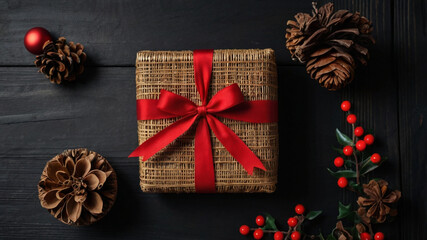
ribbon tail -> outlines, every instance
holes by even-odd
[[[142,161],[146,161],[155,154],[165,147],[184,133],[190,128],[198,116],[196,115],[192,116],[187,116],[182,118],[175,122],[144,142],[129,155],[129,157],[138,157],[138,156],[142,157]]]
[[[211,140],[210,132],[206,118],[201,118],[197,126],[195,137],[195,184],[196,192],[203,193],[216,193],[215,184],[215,176],[213,159],[212,155]]]
[[[215,135],[218,139],[223,145],[238,162],[242,165],[249,175],[253,175],[253,170],[255,167],[266,171],[266,169],[260,160],[246,145],[233,131],[224,124],[214,117],[208,114],[207,116],[207,120],[210,127],[213,131]]]

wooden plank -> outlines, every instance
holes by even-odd
[[[85,46],[89,59],[89,64],[99,66],[133,66],[135,62],[136,51],[145,49],[156,50],[174,50],[218,48],[272,48],[277,50],[277,59],[280,64],[293,64],[285,47],[285,23],[299,11],[311,12],[311,2],[295,1],[291,4],[286,1],[225,1],[185,1],[181,0],[153,1],[106,1],[102,0],[92,1],[79,0],[75,1],[60,0],[53,2],[24,0],[20,1],[0,1],[0,54],[1,52],[0,64],[9,66],[22,65],[28,66],[33,64],[34,58],[24,47],[23,40],[26,31],[35,26],[41,26],[46,28],[56,37],[63,36],[70,40],[81,43]]]
[[[1,67],[0,72],[0,113],[0,238],[25,238],[29,237],[73,239],[77,237],[96,239],[122,238],[157,239],[239,239],[238,227],[242,224],[251,224],[257,214],[269,212],[278,217],[279,223],[283,226],[285,218],[291,216],[296,203],[302,202],[310,209],[323,209],[325,214],[321,221],[314,222],[312,231],[317,232],[319,228],[328,229],[335,224],[336,205],[326,201],[319,201],[317,196],[330,196],[333,201],[340,196],[341,191],[335,185],[335,181],[324,169],[330,166],[333,153],[325,142],[334,142],[334,129],[340,122],[342,113],[338,107],[340,94],[329,92],[310,79],[302,67],[279,67],[281,117],[280,122],[281,150],[279,188],[275,194],[223,194],[211,195],[189,194],[143,194],[139,188],[137,159],[126,157],[137,145],[135,105],[134,68],[110,67],[88,68],[86,73],[90,76],[87,81],[61,86],[52,85],[32,67]],[[88,228],[70,228],[56,220],[40,207],[36,187],[41,172],[47,160],[66,148],[87,147],[104,155],[117,171],[119,179],[119,197],[111,213],[100,223]]]
[[[427,14],[426,16],[427,7],[425,1],[413,0],[396,0],[394,3],[394,47],[395,53],[393,66],[395,75],[399,83],[398,85],[399,93],[398,99],[399,103],[399,124],[401,164],[401,179],[403,198],[403,204],[400,205],[402,224],[402,232],[399,239],[418,239],[425,238],[427,232],[424,224],[427,217],[427,202],[425,198],[427,195],[427,190],[425,186],[427,171],[427,151],[425,146],[427,141],[427,129],[423,119],[427,114],[427,98],[426,93],[427,85],[426,78],[427,70],[426,66],[427,56],[427,48],[423,45],[427,42],[426,29]]]
[[[388,158],[386,163],[373,174],[371,176],[379,177],[387,180],[392,188],[396,189],[400,189],[400,168],[399,141],[397,99],[397,79],[393,78],[393,72],[389,70],[393,63],[393,46],[391,40],[393,37],[392,14],[391,16],[392,7],[390,1],[375,1],[364,0],[360,1],[334,1],[337,9],[348,9],[354,12],[358,11],[373,22],[374,31],[373,34],[376,40],[376,44],[370,51],[371,58],[367,67],[362,67],[358,69],[354,82],[348,87],[342,91],[342,100],[349,99],[353,104],[352,111],[358,116],[358,124],[362,125],[365,129],[373,132],[376,138],[375,144],[369,150],[375,151]],[[399,236],[400,232],[400,221],[379,225],[373,225],[374,232],[381,231],[385,233],[387,238],[398,239],[393,236]],[[348,203],[354,200],[354,194],[346,194],[344,197]],[[350,124],[343,123],[342,127],[351,133]]]
[[[344,116],[337,106],[342,99],[349,99],[353,102],[360,121],[363,125],[373,129],[377,137],[376,149],[389,157],[388,163],[378,172],[394,187],[399,188],[400,163],[405,170],[402,174],[404,195],[409,192],[408,202],[413,201],[418,191],[411,184],[422,182],[425,172],[418,176],[423,159],[421,144],[426,139],[414,133],[422,128],[412,128],[410,136],[406,131],[404,118],[397,119],[397,89],[400,89],[407,66],[400,73],[399,79],[393,77],[392,41],[391,6],[387,0],[336,1],[337,7],[360,11],[374,22],[377,44],[372,53],[372,59],[368,68],[361,69],[355,82],[343,91],[331,93],[321,88],[305,74],[305,70],[301,66],[279,68],[281,117],[280,122],[281,153],[279,188],[274,195],[245,195],[162,195],[141,193],[138,186],[137,161],[125,157],[137,144],[133,67],[89,67],[83,82],[61,86],[50,85],[33,67],[0,67],[0,191],[0,238],[76,238],[209,239],[240,239],[237,229],[242,224],[252,224],[253,219],[258,213],[269,212],[278,217],[282,228],[285,218],[291,216],[293,206],[301,201],[310,209],[324,209],[325,215],[311,226],[314,232],[321,226],[325,232],[334,226],[337,213],[336,201],[344,197],[347,202],[354,201],[354,196],[342,193],[324,169],[330,167],[334,154],[329,147],[334,141],[334,128],[340,125],[345,130]],[[279,65],[293,64],[284,46],[284,23],[299,11],[310,12],[310,2],[298,1],[289,2],[237,1],[226,3],[215,1],[209,3],[181,1],[134,2],[130,1],[58,1],[54,3],[33,1],[1,1],[0,6],[0,65],[30,66],[34,58],[23,48],[22,39],[26,30],[37,25],[45,26],[58,36],[62,35],[85,44],[92,66],[133,66],[136,51],[142,49],[249,48],[271,47],[276,50]],[[106,156],[117,170],[119,177],[119,198],[111,213],[100,223],[88,228],[71,228],[58,222],[39,206],[36,187],[41,170],[48,159],[65,149],[73,147],[88,147]],[[399,236],[399,226],[405,223],[408,231],[402,231],[401,237],[413,229],[414,233],[408,239],[418,239],[421,230],[415,227],[424,221],[416,212],[425,209],[421,198],[417,198],[417,208],[405,207],[405,220],[380,228],[389,236]],[[399,112],[414,111],[424,113],[424,104],[418,104],[416,109],[412,108],[413,99],[423,100],[420,89],[417,96],[409,96],[418,85],[403,85],[407,95],[399,97]],[[401,154],[403,161],[409,156],[412,162],[399,162],[399,125],[401,136],[406,136],[405,147],[417,142],[417,160],[409,150]],[[398,47],[406,48],[406,35],[401,34],[399,38],[404,38]],[[332,197],[321,202],[318,196]],[[408,103],[402,106],[401,99],[407,99]],[[406,24],[398,31],[405,32]]]

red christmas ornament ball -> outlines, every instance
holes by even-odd
[[[350,146],[345,146],[343,149],[343,154],[347,156],[351,156],[353,153],[353,148]]]
[[[373,135],[371,134],[367,134],[366,136],[365,134],[364,140],[367,145],[372,145],[374,143],[374,139],[375,139]]]
[[[262,239],[263,235],[264,234],[262,229],[256,229],[253,234],[254,239],[258,239],[256,240]]]
[[[239,232],[243,235],[247,235],[250,231],[250,230],[249,226],[245,225],[242,225],[239,230]]]
[[[45,42],[49,40],[53,40],[49,32],[45,29],[41,27],[36,27],[27,31],[27,32],[24,39],[24,44],[27,50],[32,53],[36,55],[43,53],[43,49],[42,49]]]
[[[275,232],[274,236],[274,240],[283,240],[284,238],[284,234],[282,232],[278,231],[276,232]]]
[[[341,157],[336,157],[334,160],[334,165],[337,167],[342,167],[344,164],[344,159]]]
[[[299,240],[301,238],[301,234],[297,231],[294,231],[291,235],[291,239],[294,240]]]
[[[340,177],[337,182],[337,183],[340,188],[344,188],[347,187],[348,183],[348,182],[347,178],[343,177]]]
[[[258,226],[263,226],[265,222],[265,220],[263,216],[260,215],[256,217],[255,221]]]
[[[297,225],[298,221],[295,217],[290,217],[287,222],[287,224],[291,227],[295,227]]]
[[[354,130],[354,132],[355,136],[360,137],[363,135],[364,131],[364,130],[363,128],[359,126],[360,127],[356,127]]]
[[[346,111],[345,112],[350,110],[351,106],[351,103],[350,102],[346,100],[347,101],[343,101],[341,104],[341,107],[342,111]]]
[[[304,206],[302,204],[298,204],[297,206],[296,204],[295,211],[297,214],[303,214],[305,210]]]
[[[384,240],[384,234],[381,232],[377,232],[374,236],[374,240]]]
[[[364,232],[360,234],[360,239],[363,240],[371,240],[371,237],[369,233],[365,232]]]

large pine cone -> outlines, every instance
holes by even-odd
[[[362,16],[358,12],[352,13],[347,10],[339,10],[334,13],[333,3],[328,3],[318,9],[315,3],[313,3],[314,10],[312,15],[305,13],[298,13],[295,17],[296,21],[290,20],[286,24],[290,27],[286,29],[286,46],[290,52],[293,59],[297,59],[302,63],[306,63],[306,68],[312,79],[316,79],[324,87],[330,90],[336,90],[345,86],[353,80],[354,76],[354,70],[358,64],[366,65],[369,58],[368,48],[372,46],[375,42],[371,34],[373,30],[371,22],[366,18]]]
[[[86,55],[83,51],[84,48],[82,44],[79,43],[75,44],[72,42],[67,43],[65,37],[60,37],[55,43],[51,41],[46,41],[43,47],[43,54],[36,56],[35,65],[40,68],[39,71],[45,74],[47,78],[49,78],[52,83],[60,84],[63,80],[68,81],[74,81],[77,75],[80,75],[84,70],[84,63],[86,60]]]
[[[54,217],[63,222],[70,225],[89,225],[101,219],[111,208],[116,198],[117,192],[117,178],[114,170],[105,158],[95,152],[90,151],[86,149],[76,149],[72,150],[68,150],[56,156],[47,163],[38,185],[39,197],[42,207],[46,208]]]

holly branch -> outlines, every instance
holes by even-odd
[[[357,119],[356,115],[350,112],[351,104],[349,101],[343,101],[340,108],[345,112],[347,123],[351,124],[352,132],[352,137],[350,137],[338,129],[334,130],[338,143],[343,147],[339,148],[333,148],[341,155],[336,157],[333,162],[337,170],[335,171],[327,168],[328,172],[333,176],[337,178],[337,184],[340,188],[354,192],[357,196],[357,209],[353,208],[351,203],[346,205],[338,201],[338,208],[339,212],[335,228],[325,237],[320,233],[317,235],[308,234],[303,231],[303,224],[305,220],[312,220],[321,214],[321,211],[313,211],[304,216],[305,207],[299,203],[295,209],[297,215],[288,219],[287,223],[289,227],[288,231],[279,230],[275,224],[275,220],[270,214],[266,214],[266,218],[260,215],[256,219],[257,228],[250,228],[246,225],[241,225],[240,232],[243,235],[248,235],[252,230],[254,239],[262,239],[265,233],[273,233],[274,240],[290,240],[310,239],[333,240],[373,240],[383,240],[385,235],[381,232],[376,232],[374,235],[373,224],[383,223],[388,220],[397,215],[396,205],[401,196],[401,192],[397,190],[389,190],[387,181],[377,178],[369,179],[371,173],[380,166],[384,161],[379,153],[367,154],[367,150],[373,146],[375,139],[371,133],[366,134],[362,126],[356,126]],[[351,227],[345,227],[341,221],[347,220]]]

